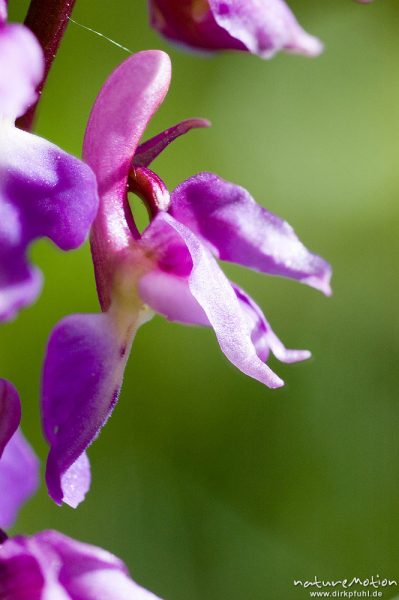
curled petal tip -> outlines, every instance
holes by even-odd
[[[268,382],[266,383],[267,387],[271,388],[272,389],[277,389],[283,387],[285,384],[284,380],[275,374],[273,379],[268,379]]]
[[[46,471],[46,481],[48,488],[49,494],[55,503],[60,506],[64,503],[72,508],[76,509],[84,499],[90,488],[91,479],[90,464],[87,456],[85,452],[64,472],[60,474],[56,454],[50,451]]]
[[[303,32],[298,38],[297,43],[288,49],[289,52],[295,53],[299,53],[306,56],[311,57],[317,57],[323,52],[324,48],[324,44],[318,38]]]
[[[317,276],[310,276],[302,280],[304,283],[322,292],[325,296],[329,297],[332,295],[331,280],[332,274],[332,270],[331,266],[326,263],[326,266],[324,272]]]

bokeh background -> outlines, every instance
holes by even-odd
[[[146,2],[78,0],[73,18],[132,49],[163,48],[171,54],[174,73],[170,94],[149,128],[149,136],[185,117],[202,116],[213,120],[213,129],[193,132],[170,147],[154,166],[171,188],[197,171],[211,170],[246,187],[264,205],[288,220],[309,247],[332,262],[334,295],[331,299],[296,283],[229,266],[226,271],[258,300],[276,331],[288,346],[310,348],[314,358],[307,363],[285,366],[272,361],[272,366],[286,381],[286,387],[274,392],[245,377],[225,360],[211,331],[174,325],[157,316],[138,333],[128,365],[120,401],[109,423],[90,450],[94,482],[86,501],[77,510],[53,505],[43,488],[22,512],[14,531],[27,533],[54,527],[74,537],[106,547],[125,560],[136,580],[168,600],[286,600],[309,597],[293,586],[294,579],[370,577],[374,575],[399,579],[399,433],[398,362],[399,82],[398,0],[384,0],[365,7],[348,0],[297,0],[290,3],[304,27],[324,40],[327,50],[319,59],[282,55],[266,62],[244,54],[225,54],[210,58],[187,54],[171,48],[148,28]],[[46,274],[44,291],[36,305],[22,313],[17,321],[1,327],[1,372],[19,387],[24,404],[23,429],[45,464],[46,448],[40,432],[38,407],[41,365],[48,333],[62,315],[98,311],[88,246],[69,254],[62,254],[49,243],[41,242],[32,247],[32,258]],[[89,109],[104,79],[128,55],[113,44],[71,23],[56,61],[40,107],[37,132],[79,156]],[[12,19],[22,20],[28,2],[13,0],[10,7]]]

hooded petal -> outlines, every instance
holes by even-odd
[[[318,39],[308,34],[301,28],[284,0],[149,0],[151,25],[168,39],[176,43],[199,49],[210,50],[240,50],[247,51],[268,59],[278,51],[285,50],[312,56],[321,53],[322,45]]]
[[[90,483],[89,466],[84,451],[98,435],[101,428],[110,416],[118,397],[128,350],[127,344],[132,342],[120,336],[109,314],[83,314],[69,316],[63,319],[55,328],[50,338],[44,363],[42,401],[42,415],[45,434],[51,447],[47,465],[46,478],[50,496],[59,504],[63,501],[74,507],[82,501]]]
[[[114,268],[114,257],[120,251],[126,250],[130,245],[132,237],[127,218],[128,209],[127,194],[128,179],[133,157],[147,124],[165,97],[170,83],[171,71],[170,58],[162,51],[144,51],[131,56],[114,71],[103,86],[96,100],[89,119],[84,140],[83,155],[96,174],[101,202],[92,232],[92,250],[100,301],[104,310],[108,309],[110,302],[109,290],[112,283]]]
[[[17,430],[12,437],[5,448],[0,460],[0,527],[5,528],[11,527],[15,522],[18,512],[21,507],[37,490],[39,483],[39,463],[32,449],[25,439],[20,430]]]
[[[35,299],[41,288],[41,274],[28,264],[26,254],[27,248],[32,241],[41,237],[48,237],[63,250],[69,250],[80,246],[87,236],[97,210],[98,200],[95,178],[89,167],[74,157],[64,152],[54,145],[34,135],[21,131],[10,125],[4,125],[0,132],[0,320],[6,320],[13,317],[18,309],[29,304]]]
[[[179,221],[184,224],[207,242],[219,259],[237,263],[265,273],[293,278],[322,291],[327,295],[331,293],[329,283],[331,275],[331,266],[320,257],[308,251],[298,238],[289,224],[257,204],[245,189],[210,173],[201,173],[187,180],[177,187],[172,195],[169,212]]]
[[[0,379],[0,459],[7,444],[19,426],[21,418],[21,405],[17,390],[11,383],[4,379]]]
[[[268,368],[259,358],[252,342],[249,324],[242,311],[236,295],[231,285],[208,250],[190,230],[166,213],[159,213],[143,235],[143,242],[149,244],[158,260],[158,270],[179,277],[187,278],[190,292],[204,313],[214,330],[221,348],[229,361],[246,374],[273,388],[283,386],[283,381]],[[147,301],[151,300],[151,294],[146,297]]]
[[[131,579],[124,563],[111,554],[100,548],[76,541],[55,531],[45,531],[30,537],[20,536],[6,540],[0,548],[0,598],[16,598],[20,600],[92,600],[156,600],[155,596],[138,585]]]
[[[0,123],[4,119],[12,123],[20,116],[24,114],[28,107],[34,103],[37,96],[36,89],[41,81],[44,71],[44,62],[42,50],[39,43],[31,31],[22,25],[17,24],[7,25],[3,24],[6,17],[6,9],[4,2],[0,1]]]

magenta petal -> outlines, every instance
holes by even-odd
[[[125,348],[121,346],[109,315],[105,314],[92,315],[88,314],[67,316],[54,328],[48,344],[43,373],[42,412],[44,431],[51,448],[48,459],[46,477],[50,496],[59,504],[63,501],[75,507],[83,498],[88,488],[90,479],[88,462],[83,453],[96,437],[110,415],[117,400],[126,359]]]
[[[162,102],[167,92],[171,76],[170,58],[162,51],[144,51],[133,55],[123,62],[109,77],[99,93],[91,113],[87,127],[84,141],[83,156],[96,174],[101,200],[99,210],[92,229],[92,251],[98,291],[102,308],[107,311],[110,303],[109,290],[113,279],[114,267],[113,260],[116,253],[129,247],[131,242],[132,234],[126,219],[127,187],[134,154],[147,125],[152,116]]]
[[[69,250],[78,247],[87,237],[97,210],[98,200],[96,181],[94,175],[87,165],[45,140],[17,129],[10,125],[5,125],[0,132],[0,320],[6,320],[13,317],[18,309],[33,302],[41,289],[41,274],[28,264],[26,255],[28,247],[33,240],[47,236],[63,250]]]
[[[35,102],[37,96],[36,89],[42,78],[44,70],[44,63],[43,54],[39,43],[31,31],[22,25],[16,24],[9,25],[1,24],[5,11],[4,4],[0,8],[0,115],[13,123],[17,117],[23,115],[29,106]]]
[[[149,121],[165,97],[170,83],[171,69],[169,56],[160,51],[144,51],[133,55],[122,63],[111,75],[103,86],[93,107],[86,130],[83,153],[85,158],[96,174],[99,186],[100,196],[113,190],[116,195],[124,197],[132,158]]]
[[[39,559],[32,555],[26,547],[24,538],[18,537],[7,539],[0,547],[0,570],[1,574],[0,583],[0,598],[22,600],[42,600],[45,581],[40,565],[40,557]],[[51,600],[70,600],[62,596],[52,594]]]
[[[175,43],[196,49],[211,50],[238,50],[247,51],[265,58],[269,58],[281,50],[315,56],[323,50],[321,42],[303,30],[286,4],[283,0],[149,0],[151,25],[165,37]]]
[[[59,576],[63,586],[72,598],[81,598],[89,600],[157,600],[154,595],[137,584],[131,579],[124,563],[112,554],[100,548],[73,540],[57,532],[47,531],[37,536],[42,544],[48,544],[58,556],[62,565]]]
[[[207,1],[197,2],[193,0],[149,0],[149,6],[151,26],[172,43],[192,49],[197,49],[209,51],[229,49],[246,50],[245,46],[238,40],[229,35],[227,31],[217,24]]]
[[[191,294],[202,309],[214,330],[221,348],[228,359],[238,368],[246,374],[273,388],[283,386],[283,381],[266,365],[259,358],[252,342],[249,324],[242,311],[236,295],[231,285],[208,250],[190,230],[166,213],[159,213],[143,236],[144,242],[151,236],[155,254],[160,253],[164,260],[163,248],[155,246],[158,239],[160,245],[169,238],[169,244],[173,243],[173,247],[185,246],[187,257],[183,256],[182,248],[180,248],[179,263],[173,265],[167,262],[159,262],[159,270],[182,277],[185,269],[181,270],[181,265],[187,265],[190,257],[192,264],[191,274],[186,274]]]
[[[25,243],[37,238],[47,236],[64,251],[76,248],[85,241],[97,210],[98,200],[96,179],[89,167],[77,158],[68,154],[53,144],[37,136],[10,127],[0,133],[0,172],[1,176],[0,199],[2,205],[13,207],[15,215],[13,226],[14,231],[10,231],[10,244],[16,245],[18,234],[21,241]]]
[[[270,58],[277,52],[281,50],[312,56],[317,56],[324,48],[319,40],[305,32],[296,20],[292,12],[283,0],[209,0],[209,4],[216,22],[234,38],[242,42],[249,51],[264,58]]]
[[[18,428],[21,416],[21,408],[18,394],[14,386],[4,379],[0,379],[0,527],[5,528],[11,527],[15,522],[19,509],[35,492],[38,486],[39,478],[39,463],[33,451]]]
[[[103,549],[76,541],[56,531],[48,530],[29,537],[18,536],[7,540],[0,546],[0,598],[22,600],[157,600],[155,596],[134,582],[130,577],[127,569],[123,562]]]
[[[276,358],[285,363],[293,363],[308,359],[312,354],[306,350],[295,350],[287,349],[273,331],[259,306],[255,303],[253,299],[240,288],[234,284],[232,284],[241,307],[249,322],[251,333],[251,338],[260,359],[266,361],[269,355],[269,350],[271,350]]]
[[[171,127],[154,137],[139,145],[134,156],[133,162],[134,166],[148,167],[165,148],[176,139],[195,128],[210,127],[210,121],[203,119],[188,119]]]
[[[289,224],[257,204],[245,189],[210,173],[202,173],[187,180],[177,187],[172,196],[170,211],[173,217],[188,227],[203,239],[207,241],[219,259],[240,264],[265,273],[293,278],[322,291],[327,295],[331,294],[330,286],[331,266],[320,257],[308,251],[298,238]]]
[[[14,434],[5,449],[0,460],[0,527],[5,528],[11,527],[15,522],[18,512],[21,507],[37,490],[39,483],[39,463],[32,449],[25,439],[19,428]]]
[[[7,321],[13,318],[18,311],[24,307],[32,304],[39,295],[42,288],[42,273],[37,269],[31,267],[24,262],[12,271],[8,268],[6,273],[3,273],[3,281],[0,285],[0,321]],[[7,266],[3,263],[2,267]]]
[[[141,299],[156,312],[175,322],[191,325],[211,326],[205,312],[191,292],[188,280],[182,277],[178,277],[157,269],[146,274],[139,281],[139,292]],[[263,362],[267,361],[270,349],[281,362],[292,363],[308,359],[312,354],[306,350],[295,350],[287,349],[273,331],[260,308],[246,293],[237,286],[232,284],[235,293],[240,304],[241,310],[248,324],[252,342],[258,356]]]
[[[21,406],[19,396],[17,390],[11,383],[4,379],[0,379],[0,458],[7,444],[19,426],[21,418]]]

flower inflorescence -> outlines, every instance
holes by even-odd
[[[32,0],[28,21],[39,39],[24,25],[7,23],[7,1],[0,2],[0,321],[15,319],[20,310],[38,300],[43,276],[27,259],[31,243],[46,236],[64,252],[79,247],[89,236],[101,313],[64,316],[51,333],[44,361],[41,405],[44,435],[50,447],[46,470],[47,489],[54,502],[78,507],[90,488],[90,466],[86,451],[108,419],[118,398],[129,353],[137,329],[156,313],[178,323],[212,328],[223,354],[237,369],[273,389],[284,384],[266,363],[270,353],[287,364],[309,358],[308,350],[288,350],[272,329],[260,307],[242,288],[227,278],[218,261],[232,262],[264,274],[288,277],[330,295],[331,266],[304,246],[290,225],[255,202],[247,190],[212,173],[201,172],[185,180],[171,192],[151,164],[179,136],[211,124],[205,119],[186,119],[143,143],[146,127],[162,103],[170,86],[171,66],[168,55],[157,50],[135,53],[112,72],[100,91],[89,118],[83,146],[83,161],[29,131],[38,97],[59,44],[74,3],[58,0],[52,14],[45,14],[46,1]],[[150,0],[149,5],[151,25],[172,43],[205,51],[236,50],[270,58],[280,51],[316,56],[322,51],[322,43],[302,29],[284,0],[199,0]],[[104,550],[77,542],[54,531],[10,538],[1,530],[0,565],[0,599],[29,590],[29,598],[135,599],[156,598],[132,581],[124,564]],[[39,481],[39,462],[20,429],[21,405],[17,389],[3,378],[0,383],[0,528],[12,527],[19,509],[36,491]],[[147,206],[151,222],[140,234],[128,201],[129,191],[141,197]],[[39,32],[44,31],[57,37],[45,43]]]

